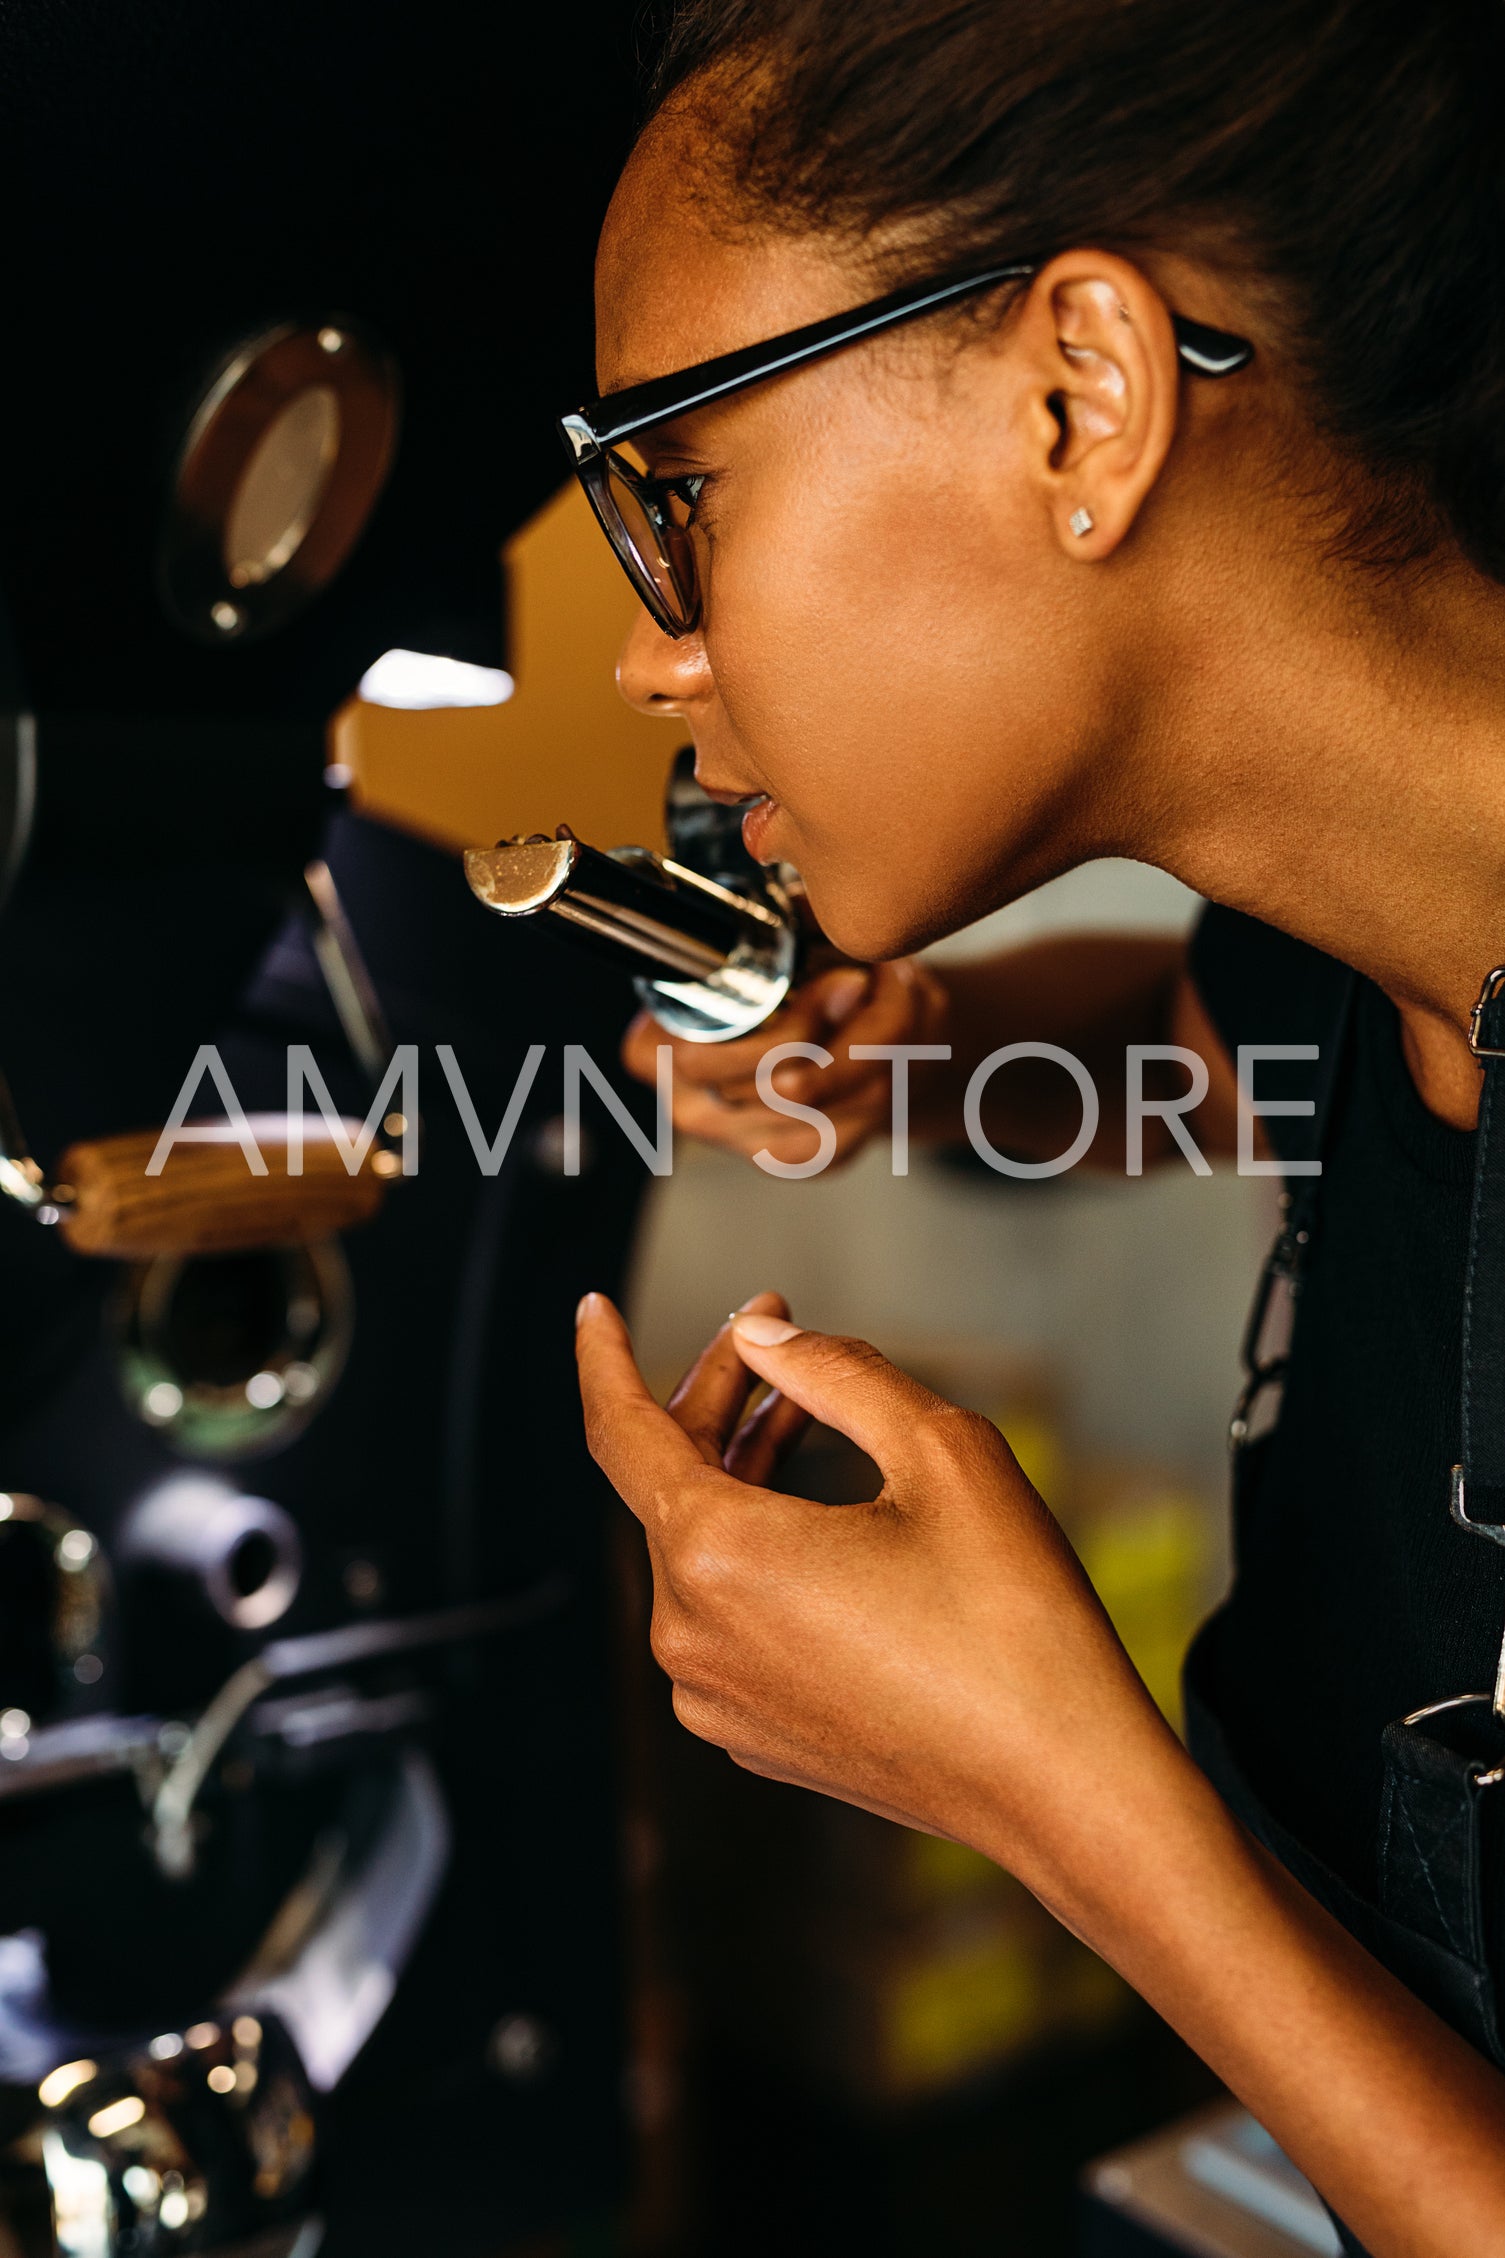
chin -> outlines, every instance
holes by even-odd
[[[893,901],[857,904],[841,898],[840,889],[820,889],[807,885],[810,909],[825,936],[840,952],[858,961],[875,963],[905,957],[956,930],[956,925]]]

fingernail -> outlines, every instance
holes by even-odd
[[[753,1345],[764,1346],[781,1345],[799,1334],[803,1329],[786,1320],[765,1314],[746,1315],[739,1312],[735,1318],[735,1333]]]
[[[825,990],[822,1003],[824,1015],[830,1024],[837,1025],[854,1011],[868,992],[870,976],[867,971],[855,968],[832,975]]]
[[[600,1297],[593,1290],[583,1296],[577,1305],[575,1320],[577,1327],[595,1314],[595,1307]]]

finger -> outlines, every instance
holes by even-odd
[[[918,1037],[931,1014],[924,979],[918,968],[907,963],[876,965],[861,1003],[842,1020],[839,1031],[826,1039],[833,1061],[823,1069],[812,1062],[792,1061],[776,1070],[775,1086],[788,1096],[826,1105],[867,1086],[887,1097],[890,1073],[889,1064],[851,1057],[852,1046],[898,1044]]]
[[[739,1124],[736,1137],[737,1148],[746,1150],[755,1161],[763,1154],[765,1168],[768,1159],[802,1164],[818,1157],[819,1141],[815,1125],[764,1111],[751,1134]],[[819,1107],[836,1134],[828,1166],[843,1163],[889,1126],[890,1114],[887,1093],[880,1109],[860,1100],[847,1107]]]
[[[692,1085],[722,1088],[754,1084],[758,1064],[767,1051],[786,1042],[819,1040],[842,1021],[865,995],[870,980],[869,968],[845,965],[795,990],[777,1012],[753,1033],[734,1042],[718,1044],[676,1044],[674,1073]]]
[[[729,1106],[709,1093],[679,1091],[674,1104],[674,1125],[678,1132],[750,1157],[765,1146],[779,1159],[804,1159],[814,1154],[819,1143],[813,1125],[769,1108],[759,1099],[747,1106]],[[855,1102],[845,1107],[817,1108],[828,1115],[837,1133],[838,1151],[850,1149],[888,1121],[891,1101],[885,1088],[877,1103]]]
[[[783,1024],[782,1013],[752,1035],[728,1044],[695,1043],[672,1034],[646,1009],[630,1023],[621,1046],[622,1063],[634,1077],[653,1086],[657,1081],[659,1050],[666,1046],[673,1052],[673,1079],[676,1095],[683,1086],[715,1091],[729,1081],[752,1086],[761,1054],[776,1040],[789,1039],[772,1031]]]
[[[657,1052],[667,1041],[674,1052],[674,1085],[716,1091],[736,1103],[755,1096],[757,1067],[767,1051],[779,1044],[825,1037],[847,1022],[867,998],[875,980],[883,979],[886,992],[902,989],[911,972],[910,966],[876,967],[841,965],[796,990],[780,1009],[754,1033],[735,1042],[711,1045],[691,1043],[669,1035],[649,1011],[639,1012],[623,1038],[621,1059],[633,1077],[652,1085],[657,1079]],[[797,1093],[787,1077],[802,1070],[785,1065],[776,1070],[776,1085],[792,1095]],[[881,1032],[857,1039],[876,1041],[898,1039]],[[898,1007],[895,1002],[879,1024],[885,1027]]]
[[[624,1069],[635,1078],[651,1086],[657,1086],[657,1050],[672,1038],[649,1011],[643,1009],[631,1022],[622,1040],[620,1055]],[[675,1070],[679,1068],[678,1045],[676,1045]]]
[[[628,1331],[619,1313],[605,1295],[593,1293],[583,1298],[577,1313],[576,1350],[587,1439],[593,1457],[639,1520],[649,1520],[656,1499],[704,1461],[677,1422],[655,1402],[636,1364]]]
[[[773,1090],[781,1096],[825,1106],[830,1100],[866,1083],[875,1099],[887,1092],[887,1065],[844,1059],[842,1053],[826,1052],[832,1063],[824,1067],[802,1056],[783,1059],[773,1066],[767,1076]],[[724,1104],[760,1105],[764,1102],[755,1077],[717,1086],[717,1095]]]
[[[912,1465],[933,1436],[962,1425],[980,1428],[986,1423],[975,1422],[893,1365],[868,1342],[801,1330],[787,1321],[756,1313],[739,1314],[731,1326],[738,1352],[749,1368],[815,1418],[853,1439],[887,1475]]]
[[[779,1391],[773,1391],[752,1409],[726,1448],[723,1463],[727,1472],[752,1486],[765,1486],[802,1439],[812,1423],[809,1412]]]
[[[674,1126],[680,1133],[750,1155],[771,1124],[785,1118],[771,1114],[760,1099],[741,1105],[729,1104],[716,1092],[677,1088],[674,1105]]]
[[[750,1386],[749,1369],[738,1354],[729,1319],[719,1330],[678,1385],[666,1409],[692,1441],[706,1463],[721,1467],[726,1447],[744,1413]],[[780,1294],[762,1291],[743,1304],[741,1313],[760,1313],[786,1320],[789,1308]]]
[[[785,1041],[816,1039],[825,1024],[815,999],[799,991],[777,1013],[750,1035],[722,1044],[677,1044],[675,1050],[675,1076],[692,1087],[722,1088],[753,1083],[760,1060],[768,1050]]]
[[[747,1155],[754,1149],[757,1140],[752,1131],[760,1124],[766,1126],[770,1116],[759,1100],[755,1105],[730,1105],[713,1091],[692,1090],[681,1085],[676,1087],[673,1109],[674,1128],[680,1134]]]

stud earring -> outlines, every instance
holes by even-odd
[[[1091,512],[1084,506],[1076,509],[1069,518],[1069,530],[1075,537],[1081,537],[1093,530],[1095,522]]]

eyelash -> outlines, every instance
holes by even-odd
[[[679,501],[686,511],[685,527],[695,523],[703,493],[709,482],[709,474],[686,474],[679,477],[655,481],[662,493]]]

